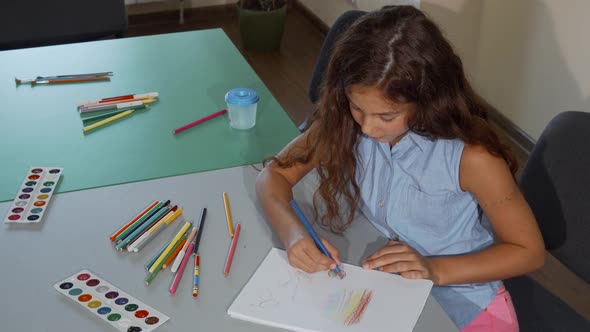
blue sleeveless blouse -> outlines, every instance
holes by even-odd
[[[461,190],[459,182],[459,167],[464,144],[461,140],[431,140],[410,131],[391,149],[388,143],[382,143],[365,136],[360,136],[357,157],[357,179],[361,192],[360,209],[372,224],[389,238],[405,242],[424,256],[457,255],[479,251],[493,244],[493,234],[489,223],[485,217],[479,218],[477,201],[471,193]],[[490,304],[502,282],[500,281],[483,283],[465,284],[433,287],[432,294],[449,316],[459,328],[463,328]]]

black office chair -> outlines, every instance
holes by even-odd
[[[3,1],[0,5],[0,50],[4,50],[88,41],[110,36],[122,37],[127,28],[127,15],[124,0],[57,0],[53,1],[41,0],[13,1]]]
[[[519,185],[535,216],[543,236],[547,250],[562,263],[586,282],[590,282],[590,113],[569,111],[557,115],[546,127],[535,146],[521,174]],[[590,331],[590,322],[576,312],[565,303],[529,277],[523,276],[504,281],[513,299],[522,332],[563,332]],[[590,294],[581,295],[590,298]]]
[[[333,46],[343,32],[345,32],[355,20],[365,14],[367,12],[354,10],[352,11],[348,11],[339,16],[330,29],[327,34],[322,45],[320,52],[313,71],[311,80],[309,85],[308,96],[310,100],[314,105],[319,101],[320,87],[325,70],[326,71],[331,55]],[[297,127],[302,133],[305,129],[307,124],[307,119]]]

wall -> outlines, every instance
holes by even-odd
[[[537,139],[549,120],[561,111],[570,110],[590,111],[590,72],[588,62],[590,58],[590,45],[585,32],[590,30],[590,21],[586,18],[590,10],[590,0],[571,0],[566,2],[547,0],[418,0],[421,9],[437,22],[463,60],[467,74],[474,86],[486,100],[533,139]],[[347,0],[299,0],[329,26],[344,11],[357,8]],[[365,10],[378,9],[384,2],[395,3],[397,1],[357,0],[358,7]]]
[[[128,13],[131,15],[149,13],[173,10],[179,10],[180,0],[125,0],[125,4],[127,5]],[[233,4],[237,3],[237,0],[184,0],[184,8],[204,7],[211,6]]]
[[[299,2],[309,9],[325,23],[329,26],[337,19],[339,15],[348,10],[362,10],[369,11],[378,9],[385,5],[392,4],[409,4],[417,6],[420,2],[420,0],[299,0]]]
[[[558,2],[550,0],[521,0],[517,1],[503,0],[423,0],[421,6],[445,31],[464,60],[466,69],[475,87],[485,99],[532,138],[537,139],[548,122],[561,111],[570,110],[590,111],[590,74],[586,59],[590,58],[590,46],[582,32],[590,30],[590,22],[586,18],[586,13],[590,12],[590,2],[583,0],[571,0],[567,2]]]
[[[482,10],[481,37],[475,83],[481,94],[505,115],[536,140],[549,120],[561,111],[570,110],[590,111],[590,72],[588,62],[590,58],[590,46],[587,33],[590,29],[590,20],[586,17],[590,10],[590,1],[584,0],[557,1],[547,0],[521,0],[517,1],[503,0],[487,1]]]

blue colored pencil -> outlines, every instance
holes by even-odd
[[[147,212],[140,218],[118,235],[116,236],[115,241],[117,244],[125,238],[147,219],[148,219],[161,208],[164,204],[164,202],[160,201],[158,203]]]
[[[291,206],[313,240],[322,253],[331,259],[334,260],[330,253],[324,245],[319,237],[295,201],[293,199],[290,203]],[[344,272],[336,264],[336,268],[332,270],[337,274],[340,275]]]
[[[165,214],[172,208],[170,207],[163,207],[155,213],[148,219],[131,233],[116,246],[116,250],[122,250],[126,248],[128,244],[137,239],[144,231],[150,227],[156,222]]]

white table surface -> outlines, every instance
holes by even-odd
[[[277,329],[232,319],[225,312],[272,246],[281,246],[264,220],[254,193],[254,184],[258,171],[251,166],[245,166],[54,195],[41,224],[23,225],[3,224],[0,234],[0,288],[0,331],[115,331],[106,322],[53,289],[53,284],[83,269],[89,269],[117,287],[172,318],[157,330],[160,331],[273,331]],[[172,297],[168,292],[172,274],[169,270],[162,271],[148,288],[144,284],[144,265],[163,244],[181,221],[177,220],[138,253],[117,252],[107,238],[147,205],[157,199],[163,200],[169,199],[184,209],[183,218],[197,222],[201,207],[209,208],[200,247],[201,259],[200,293],[197,299],[192,298],[192,268],[187,267],[176,294]],[[343,262],[358,265],[360,261],[385,243],[387,239],[362,218],[358,218],[344,236],[337,236],[320,231],[321,235],[326,237],[339,248]],[[455,326],[432,296],[430,295],[414,331],[458,331]],[[229,277],[224,278],[222,272],[229,242],[222,198],[222,191],[228,192],[234,224],[242,223],[242,231]],[[308,176],[295,188],[295,197],[308,218],[312,218],[310,202],[315,185],[313,176]],[[0,212],[3,216],[8,212],[11,202],[0,203]],[[63,176],[67,177],[67,168]]]

